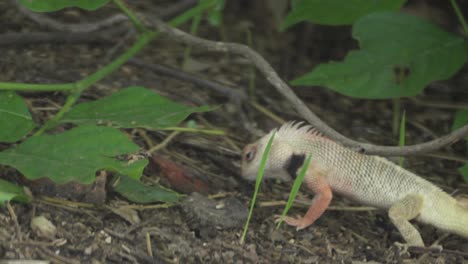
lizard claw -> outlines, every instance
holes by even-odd
[[[296,227],[296,231],[302,230],[303,229],[309,226],[307,223],[305,223],[304,219],[301,217],[294,218],[294,217],[285,216],[283,220],[284,220],[288,225]],[[275,223],[279,223],[279,222],[281,219],[281,215],[276,215],[274,216],[275,220]]]

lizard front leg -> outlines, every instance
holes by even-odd
[[[330,187],[323,177],[323,173],[315,168],[314,166],[310,165],[305,175],[304,180],[308,188],[313,191],[315,195],[309,208],[305,215],[301,218],[295,218],[286,216],[284,220],[288,225],[295,226],[299,230],[303,229],[313,224],[324,212],[329,205],[332,199],[332,192]]]
[[[415,218],[419,215],[421,211],[423,206],[423,202],[424,198],[420,195],[416,194],[410,194],[405,197],[401,200],[392,205],[388,213],[389,216],[394,225],[396,226],[400,233],[403,237],[407,244],[411,246],[415,246],[424,247],[424,244],[420,234],[418,231],[409,221]]]

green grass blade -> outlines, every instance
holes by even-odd
[[[274,131],[268,142],[268,143],[263,154],[259,170],[257,175],[255,187],[255,190],[252,198],[251,203],[249,214],[246,222],[244,228],[240,241],[240,244],[243,244],[245,239],[251,217],[253,213],[253,209],[255,204],[257,195],[259,190],[260,184],[262,180],[267,160],[276,131]]]
[[[307,169],[309,166],[311,160],[311,156],[308,156],[297,177],[295,180],[292,188],[286,205],[284,209],[279,222],[278,223],[276,228],[278,229],[282,223],[287,213],[291,207],[293,203],[301,185],[304,179]]]

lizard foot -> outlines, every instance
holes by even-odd
[[[295,226],[297,231],[301,230],[309,226],[310,225],[303,217],[299,217],[295,218],[293,217],[285,216],[283,220],[289,225],[291,226]],[[275,220],[275,223],[278,223],[281,219],[281,215],[276,215],[274,216]]]
[[[405,255],[405,254],[409,252],[408,251],[409,245],[405,243],[395,242],[394,241],[394,245],[398,248],[399,254],[400,256]]]

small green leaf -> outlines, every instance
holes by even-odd
[[[468,124],[468,110],[461,110],[456,113],[452,127],[452,131],[462,127],[463,126]]]
[[[465,164],[465,165],[461,167],[458,169],[459,171],[462,175],[464,179],[465,183],[468,183],[468,164]]]
[[[14,200],[20,202],[26,203],[30,201],[30,198],[24,192],[23,188],[19,186],[13,184],[9,182],[2,179],[0,179],[0,206],[1,206],[5,203],[3,202]]]
[[[307,21],[319,24],[328,25],[343,25],[352,24],[361,17],[372,12],[383,11],[396,11],[402,6],[405,0],[392,0],[394,1],[382,0],[373,1],[365,0],[304,0],[302,1],[293,1],[292,10],[286,17],[283,22],[280,29],[282,31],[290,26],[302,21]]]
[[[15,142],[27,135],[34,127],[35,125],[29,112],[27,106],[24,102],[22,98],[13,92],[8,91],[6,92],[0,92],[0,142],[9,142],[7,143]]]
[[[88,10],[95,10],[103,6],[109,2],[109,0],[19,0],[20,4],[33,11],[40,12],[51,12],[60,10],[64,8],[71,7],[77,7]]]
[[[176,126],[189,115],[196,112],[202,112],[212,110],[209,106],[191,107],[179,104],[161,96],[150,90],[140,87],[130,87],[114,93],[109,96],[90,102],[82,103],[75,106],[71,111],[66,114],[61,122],[69,122],[77,124],[103,124],[123,128],[133,128],[140,127],[154,130],[167,127]]]
[[[134,153],[139,150],[139,147],[128,139],[122,132],[117,129],[109,127],[81,126],[56,135],[42,135],[29,138],[21,144],[0,153],[0,164],[8,165],[15,168],[29,179],[36,179],[46,177],[57,183],[65,183],[71,181],[75,181],[87,184],[92,183],[95,178],[96,171],[103,169],[128,175],[134,178],[139,178],[143,170],[147,163],[147,160],[141,160],[131,163],[124,160],[119,160],[115,157],[121,155]]]
[[[274,138],[276,134],[276,129],[272,134],[262,155],[262,157],[259,169],[256,180],[254,193],[252,198],[248,217],[244,226],[244,228],[243,232],[241,236],[240,243],[243,244],[246,234],[247,233],[250,220],[253,213],[254,206],[256,201],[256,199],[264,173],[267,160],[271,147]]]
[[[343,62],[333,62],[319,65],[312,71],[292,81],[292,85],[316,85],[323,86],[348,96],[373,99],[395,98],[418,95],[431,81],[448,79],[464,65],[468,58],[467,40],[439,28],[429,22],[407,14],[392,12],[384,12],[382,13],[373,13],[358,20],[353,27],[353,37],[360,41],[361,50],[350,52]]]
[[[172,203],[177,201],[181,195],[176,192],[163,188],[159,186],[146,186],[141,182],[135,179],[125,176],[121,175],[116,182],[117,183],[114,190],[132,202],[141,203],[168,202]]]
[[[283,211],[279,222],[278,223],[276,228],[278,229],[283,221],[287,213],[291,207],[293,203],[301,185],[303,181],[308,168],[310,163],[311,159],[312,156],[308,156],[304,164],[301,168],[296,179],[295,180],[292,188],[286,205]]]

